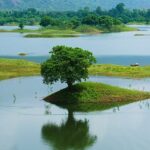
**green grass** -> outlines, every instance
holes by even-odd
[[[127,66],[114,65],[110,64],[97,64],[99,65],[94,65],[89,68],[89,74],[92,75],[100,75],[111,76],[122,77],[137,78],[141,78],[150,77],[150,66],[139,66],[135,67]]]
[[[113,26],[110,30],[110,32],[124,32],[133,31],[137,31],[137,29],[135,28],[124,25],[116,25],[118,26]]]
[[[106,84],[91,82],[84,82],[82,83],[81,83],[74,85],[71,91],[67,88],[57,92],[45,98],[45,100],[49,102],[57,105],[64,108],[71,109],[75,111],[85,111],[102,110],[110,108],[116,106],[118,106],[130,103],[137,101],[146,99],[150,98],[150,93],[146,92],[143,92],[134,90],[130,90],[117,87],[108,85]]]
[[[83,33],[94,33],[92,34],[96,33],[94,34],[99,33],[103,32],[94,26],[84,25],[82,25],[76,28],[77,33],[78,32]]]
[[[108,64],[98,64],[96,65],[92,65],[89,69],[89,75],[93,75],[102,76],[102,75],[107,76],[126,77],[133,78],[141,78],[150,77],[150,66],[142,66],[136,67],[124,66]],[[33,62],[31,62],[24,60],[6,59],[1,58],[0,61],[0,80],[15,77],[22,76],[39,75],[40,73],[40,65]]]
[[[45,98],[45,100],[60,106],[64,108],[70,109],[74,111],[87,111],[102,110],[126,104],[140,100],[146,99],[150,98],[150,93],[130,90],[99,83],[85,82],[78,84],[74,85],[71,91],[67,89],[67,88],[60,91],[49,96],[49,97]],[[0,80],[12,78],[22,76],[27,76],[40,75],[40,65],[33,62],[28,61],[24,60],[8,59],[1,58],[0,61]],[[89,67],[90,73],[91,74],[99,75],[132,76],[140,76],[145,77],[146,73],[150,76],[150,66],[144,67],[129,67],[113,65],[95,65],[90,68]],[[111,74],[108,73],[111,72]]]
[[[133,31],[137,31],[137,28],[130,27],[125,25],[114,25],[116,26],[112,26],[110,29],[104,28],[99,28],[104,32],[108,33],[115,32],[126,32]]]
[[[80,35],[80,33],[72,30],[67,29],[69,30],[65,29],[67,30],[57,29],[50,29],[44,28],[46,29],[40,29],[33,33],[32,32],[28,34],[28,33],[24,36],[30,38],[31,38],[35,37],[33,38],[40,38],[55,37],[76,37]]]
[[[59,27],[52,27],[42,28],[37,30],[23,29],[17,29],[9,31],[5,30],[0,30],[0,32],[15,32],[22,33],[26,34],[24,36],[28,38],[44,38],[61,37],[77,37],[82,35],[83,34],[94,34],[103,33],[108,32],[106,33],[113,32],[118,32],[129,31],[133,31],[137,30],[137,29],[130,27],[128,27],[124,25],[119,25],[111,27],[109,30],[105,28],[102,28],[94,26],[85,25],[81,25],[75,29],[66,29]]]
[[[23,60],[10,59],[6,59],[0,58],[0,80],[12,78],[22,76],[28,76],[39,75],[40,73],[40,65],[29,61]]]
[[[74,29],[69,29],[53,28],[43,28],[25,35],[25,37],[31,38],[35,37],[33,38],[40,38],[57,37],[77,37],[82,35],[83,34],[95,34],[109,32],[120,32],[129,31],[133,31],[137,30],[137,29],[130,27],[128,27],[124,25],[113,26],[112,28],[108,30],[108,29],[96,27],[94,26],[82,25],[80,26],[73,30]],[[24,34],[24,31],[21,32],[23,32]],[[25,33],[26,31],[27,32],[26,30]]]
[[[128,25],[149,25],[150,23],[148,23],[144,21],[142,22],[143,21],[139,22],[133,21],[134,22],[129,22]]]

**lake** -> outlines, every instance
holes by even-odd
[[[80,47],[89,50],[93,52],[95,56],[108,55],[140,55],[138,56],[145,55],[149,55],[150,47],[149,40],[150,42],[150,36],[135,36],[135,34],[149,34],[150,32],[150,31],[137,31],[133,32],[127,32],[113,33],[101,34],[85,36],[80,37],[64,38],[24,38],[23,35],[25,34],[15,33],[0,33],[0,42],[1,40],[0,49],[0,55],[2,56],[7,55],[12,56],[17,56],[19,52],[20,53],[23,52],[27,53],[31,56],[35,56],[48,55],[49,52],[53,46],[60,45],[65,45],[75,47]],[[149,30],[150,26],[147,27]]]
[[[145,65],[150,65],[150,56],[145,56],[129,55],[120,55],[116,56],[110,55],[103,55],[99,56],[95,56],[97,60],[97,63],[104,64],[110,64],[125,65],[129,66],[130,64],[139,63],[139,64],[144,66]],[[4,58],[5,57],[5,58],[18,59],[23,59],[36,62],[39,63],[41,63],[47,59],[48,59],[48,56],[24,56],[26,57],[19,56],[0,56],[0,58]]]
[[[52,86],[47,86],[42,83],[42,77],[25,77],[1,81],[0,82],[0,114],[1,118],[0,131],[0,149],[5,150],[34,150],[32,149],[41,150],[51,150],[55,149],[62,150],[60,149],[66,150],[70,149],[74,150],[87,149],[91,150],[100,149],[114,150],[118,149],[138,150],[144,149],[145,150],[149,150],[149,144],[150,140],[149,136],[150,128],[149,130],[150,122],[149,118],[150,112],[150,100],[146,100],[141,102],[137,102],[132,104],[110,109],[105,111],[84,113],[75,112],[73,116],[68,116],[68,111],[47,103],[42,100],[46,95],[59,90],[67,86],[64,84],[57,83]],[[101,82],[128,88],[149,91],[150,89],[150,79],[146,79],[136,80],[106,77],[92,77],[88,80],[93,81]]]
[[[0,127],[0,150],[100,150],[149,150],[150,137],[149,139],[150,125],[150,100],[146,100],[119,107],[115,107],[109,110],[84,113],[76,112],[72,113],[68,113],[68,110],[60,108],[54,105],[45,102],[41,99],[50,94],[66,87],[66,85],[58,82],[56,84],[49,86],[43,84],[41,77],[37,76],[35,77],[23,77],[0,81],[0,116],[1,120]],[[15,33],[0,33],[0,57],[14,58],[19,59],[25,59],[41,63],[48,58],[48,53],[53,46],[58,45],[78,46],[92,51],[96,57],[98,63],[110,63],[124,65],[129,65],[136,62],[142,65],[150,65],[150,43],[149,45],[150,36],[135,36],[135,34],[149,34],[150,30],[150,26],[136,26],[141,31],[118,33],[114,33],[95,35],[73,38],[24,38],[23,34]],[[150,78],[140,79],[131,79],[110,77],[98,76],[90,76],[89,81],[101,82],[130,89],[134,89],[144,91],[150,91]],[[24,57],[17,56],[21,52],[28,53],[28,56]]]

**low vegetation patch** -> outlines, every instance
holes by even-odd
[[[113,86],[108,85],[106,84],[90,82],[82,82],[84,83],[75,84],[72,88],[71,90],[67,88],[57,92],[45,98],[45,100],[51,103],[55,104],[59,106],[64,107],[69,109],[72,108],[76,111],[90,111],[109,108],[137,101],[150,98],[150,93],[146,92],[142,92],[134,90],[130,90]]]
[[[84,34],[95,34],[109,32],[120,32],[129,31],[133,31],[137,30],[137,29],[123,25],[112,26],[110,29],[105,28],[101,28],[94,26],[86,25],[82,25],[80,26],[75,29],[67,29],[69,30],[65,29],[57,28],[56,29],[50,28],[43,28],[38,30],[30,31],[30,32],[29,34],[27,29],[27,31],[23,30],[22,33],[23,33],[27,32],[26,33],[25,37],[30,38],[44,38],[61,37],[76,37],[80,36]],[[18,30],[15,31],[20,32],[20,30],[16,31]]]
[[[32,33],[28,33],[24,36],[26,37],[31,38],[41,38],[56,37],[76,37],[80,35],[80,33],[73,30],[66,30],[58,29],[44,28],[46,29],[42,28],[44,29],[40,29],[35,32],[35,30],[33,33],[31,32]]]
[[[40,65],[29,61],[23,60],[10,59],[6,59],[0,58],[0,80],[5,79],[11,78],[15,77],[24,76],[39,75],[40,73]]]
[[[115,65],[109,64],[99,64],[95,65],[92,65],[89,69],[89,74],[92,75],[98,75],[113,76],[122,77],[139,78],[150,77],[150,66],[138,66],[134,67],[128,66]]]
[[[124,32],[133,31],[137,31],[137,28],[131,27],[124,25],[115,25],[117,26],[113,26],[110,30],[109,32]]]
[[[94,26],[85,25],[81,25],[77,27],[76,30],[77,32],[84,33],[94,33],[92,34],[96,33],[94,34],[99,33],[103,32]]]

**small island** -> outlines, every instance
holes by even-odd
[[[41,66],[41,73],[43,80],[45,84],[52,84],[58,81],[68,84],[68,87],[51,95],[43,99],[46,101],[57,105],[61,107],[66,108],[69,110],[78,111],[85,111],[102,110],[110,108],[116,106],[118,106],[129,103],[150,98],[150,92],[143,92],[134,90],[130,90],[104,84],[100,83],[90,82],[81,82],[87,79],[89,70],[88,69],[92,64],[96,62],[96,60],[92,53],[86,50],[79,48],[75,48],[63,46],[57,46],[52,49],[49,59],[44,62]]]
[[[0,80],[2,80],[16,77],[25,76],[29,76],[40,75],[40,65],[33,62],[27,61],[28,60],[16,59],[12,59],[0,58]]]
[[[71,93],[70,90],[67,88],[66,88],[51,95],[45,98],[44,100],[51,103],[66,109],[76,111],[82,112],[95,111],[108,109],[114,107],[118,107],[122,105],[128,104],[136,101],[143,100],[150,98],[150,94],[149,92],[145,92],[133,90],[130,90],[113,86],[108,85],[106,84],[91,82],[82,82],[84,83],[75,84],[73,87]]]

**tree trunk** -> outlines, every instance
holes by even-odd
[[[68,81],[67,83],[68,87],[68,89],[70,89],[71,91],[73,84],[73,83]]]

